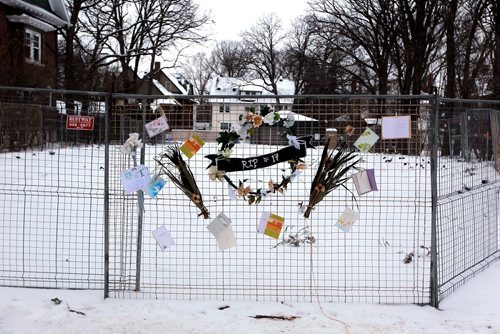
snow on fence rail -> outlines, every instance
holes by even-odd
[[[116,96],[98,93],[10,88],[0,88],[0,170],[1,240],[0,285],[57,288],[103,289],[107,297],[138,298],[275,300],[394,303],[430,303],[435,305],[458,286],[499,256],[499,102],[448,100],[433,96],[297,96],[279,104],[253,99],[181,97],[176,102],[161,106],[162,96]],[[211,181],[206,169],[210,161],[203,156],[218,152],[217,135],[241,122],[238,115],[270,111],[296,115],[293,130],[298,137],[310,135],[315,149],[309,147],[304,158],[305,169],[298,179],[294,179],[283,193],[267,195],[259,204],[248,205],[242,198],[230,199],[227,183]],[[195,206],[169,180],[156,198],[145,197],[143,213],[139,209],[136,194],[125,194],[120,179],[121,172],[135,163],[122,152],[122,145],[132,132],[138,132],[146,145],[136,159],[153,173],[159,171],[154,159],[168,144],[181,143],[194,132],[207,142],[188,162],[212,217],[205,221]],[[342,140],[361,158],[359,168],[374,169],[378,190],[359,196],[352,180],[334,191],[313,210],[310,219],[304,219],[299,207],[307,203],[312,182],[327,138],[331,143]],[[247,140],[234,146],[232,156],[240,158],[256,157],[279,150],[288,145],[284,127],[263,125]],[[409,115],[409,138],[379,139],[366,153],[360,152],[357,140],[367,128],[381,137],[384,121],[403,121]],[[279,181],[288,168],[286,162],[269,167],[230,174],[232,180],[240,180],[255,189],[268,187],[269,180]],[[221,211],[230,218],[237,246],[221,252],[207,226]],[[264,211],[286,218],[278,240],[255,232]],[[94,130],[65,129],[66,116],[74,111],[79,115],[94,117]],[[170,130],[152,138],[148,137],[143,125],[163,115],[169,120]],[[42,111],[41,124],[19,120],[15,125],[13,115],[27,109],[27,105],[37,105]],[[356,211],[360,216],[348,233],[335,225],[346,207]],[[160,249],[151,233],[163,225],[173,237],[175,243],[167,250]],[[41,139],[35,144],[19,145],[20,138],[29,138],[32,132]],[[56,104],[64,107],[65,113],[57,112]]]

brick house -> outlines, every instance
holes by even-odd
[[[70,25],[69,20],[63,0],[0,0],[0,58],[2,62],[0,69],[0,86],[16,86],[44,88],[49,87],[55,88],[57,84],[57,29]]]

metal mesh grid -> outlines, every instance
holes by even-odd
[[[143,124],[158,117],[149,103],[158,97],[77,92],[3,88],[0,94],[0,185],[1,239],[0,285],[13,286],[77,288],[103,288],[108,296],[128,298],[211,299],[294,301],[322,300],[336,302],[429,303],[434,293],[441,299],[499,256],[499,173],[498,102],[448,100],[435,97],[311,96],[280,96],[280,107],[274,99],[239,97],[172,97],[163,108],[173,131],[148,139]],[[300,180],[292,182],[284,195],[272,195],[257,205],[248,206],[243,200],[233,201],[228,198],[226,183],[209,181],[206,169],[208,162],[203,156],[217,151],[215,141],[220,131],[238,120],[238,115],[247,110],[258,110],[268,105],[285,114],[291,110],[302,118],[295,126],[296,135],[313,135],[316,149],[310,149],[305,160],[307,167]],[[136,194],[125,195],[119,177],[121,171],[132,166],[132,160],[120,151],[130,132],[139,132],[146,145],[139,160],[155,172],[153,157],[162,152],[168,142],[181,143],[195,132],[208,143],[189,161],[213,218],[222,211],[229,216],[237,239],[237,247],[221,252],[206,226],[210,221],[197,217],[198,211],[169,181],[156,199],[146,198],[145,214],[139,215]],[[379,191],[357,196],[357,204],[347,190],[337,189],[318,205],[307,221],[298,211],[298,204],[308,200],[308,193],[326,137],[345,139],[351,148],[366,126],[381,135],[380,117],[410,114],[412,122],[412,139],[379,140],[368,154],[359,154],[363,161],[359,167],[375,169]],[[276,246],[277,240],[255,233],[260,214],[265,210],[285,217],[286,235],[308,225],[317,242],[312,246]],[[235,146],[234,157],[249,157],[275,151],[288,144],[282,137],[283,129],[262,127],[249,141]],[[263,169],[231,174],[233,180],[249,178],[255,187],[281,179],[283,164]],[[94,131],[65,130],[66,113],[95,116]],[[360,217],[349,234],[341,231],[334,225],[346,206],[359,211]],[[164,225],[175,238],[175,245],[167,251],[160,251],[150,233]],[[435,212],[436,244],[432,246],[432,220]],[[347,125],[355,128],[352,137],[345,133]],[[437,131],[430,127],[436,115]],[[431,261],[436,261],[436,274],[432,270]],[[346,186],[355,192],[350,180]]]
[[[171,137],[181,143],[195,132],[208,142],[189,162],[212,218],[223,212],[231,219],[238,246],[220,253],[215,240],[206,227],[210,221],[197,216],[197,210],[170,181],[155,200],[146,197],[145,213],[142,222],[142,238],[139,237],[136,194],[124,195],[119,179],[120,171],[131,167],[132,160],[120,152],[121,145],[132,131],[142,133],[142,121],[159,117],[143,104],[120,106],[112,112],[110,134],[121,134],[110,147],[111,168],[110,173],[110,295],[115,297],[138,298],[216,299],[291,301],[312,301],[318,296],[323,301],[394,303],[427,303],[430,295],[430,258],[423,247],[430,248],[430,172],[427,142],[428,126],[421,126],[422,118],[430,112],[429,102],[398,98],[381,100],[361,97],[295,97],[288,106],[274,106],[271,102],[235,103],[234,99],[218,98],[207,104],[196,105],[196,109],[213,108],[213,118],[205,130],[192,131],[192,122],[180,123],[171,131]],[[215,140],[224,123],[235,123],[244,111],[267,104],[275,108],[289,108],[305,121],[296,123],[295,133],[315,135],[316,150],[310,149],[305,159],[308,166],[299,182],[293,182],[284,195],[273,195],[256,205],[248,206],[243,200],[233,201],[228,198],[226,183],[210,181],[205,169],[209,161],[202,156],[218,151]],[[360,154],[362,168],[376,168],[379,191],[357,197],[357,207],[348,190],[336,190],[319,204],[309,220],[303,220],[297,204],[308,200],[309,190],[326,137],[335,127],[338,137],[344,137],[352,149],[355,140],[368,126],[380,134],[380,124],[376,121],[382,115],[412,115],[413,134],[410,140],[379,140],[370,154]],[[285,217],[285,226],[294,231],[308,225],[318,241],[312,246],[275,246],[277,241],[255,232],[261,213],[267,211]],[[235,157],[250,157],[278,150],[286,142],[272,130],[262,128],[249,142],[238,144],[234,150]],[[230,174],[233,180],[251,179],[255,183],[281,179],[284,166],[276,165],[269,168]],[[358,208],[361,217],[350,233],[344,233],[334,226],[345,207]],[[152,172],[155,165],[152,158],[164,150],[163,139],[145,140],[144,162]],[[176,244],[166,251],[160,251],[151,233],[163,224],[172,235]],[[356,129],[352,137],[344,135],[344,128],[350,124]],[[137,260],[139,239],[141,244],[140,269]],[[135,122],[126,122],[128,127],[123,128],[124,118]],[[411,262],[405,264],[404,259],[410,254]],[[352,182],[347,186],[355,192]],[[177,115],[170,113],[169,120]],[[192,119],[192,114],[183,118]]]
[[[90,113],[88,106],[99,101],[99,96],[69,96],[52,92],[32,92],[20,90],[1,90],[0,95],[0,135],[2,139],[0,147],[0,285],[31,287],[103,289],[103,210],[102,206],[104,178],[104,136],[100,142],[99,132],[102,124],[97,119],[93,133],[80,133],[65,129],[66,114],[73,113],[68,106],[76,100],[82,104],[81,113]],[[105,114],[103,109],[91,111]]]
[[[499,228],[500,206],[499,200],[500,186],[500,137],[498,131],[500,123],[500,103],[489,101],[466,101],[443,99],[439,108],[439,136],[438,149],[440,153],[437,164],[438,180],[437,186],[438,196],[437,202],[438,216],[437,224],[439,299],[444,298],[480,270],[488,266],[484,265],[499,257]]]

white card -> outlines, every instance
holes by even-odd
[[[228,184],[228,194],[231,200],[237,200],[236,190],[233,188]]]
[[[172,237],[168,231],[163,225],[156,230],[152,232],[153,235],[159,247],[163,250],[165,250],[171,247],[174,243],[174,241]]]
[[[257,228],[257,233],[262,234],[263,234],[267,226],[267,224],[271,214],[270,212],[264,212],[262,215]]]
[[[339,218],[336,224],[336,226],[345,232],[350,232],[351,228],[355,221],[359,220],[359,214],[351,209],[350,208],[346,208],[345,210]]]
[[[406,139],[411,138],[411,116],[386,116],[382,118],[382,139]]]
[[[220,251],[236,246],[236,241],[231,225],[231,221],[224,213],[220,213],[207,227],[209,230],[216,238],[218,245]]]
[[[166,116],[162,116],[146,124],[145,125],[146,130],[150,138],[151,138],[162,132],[169,130],[169,127]]]
[[[138,165],[138,166],[122,171],[120,176],[122,184],[126,194],[129,194],[142,189],[148,184],[150,177],[149,172],[147,167],[143,165]]]

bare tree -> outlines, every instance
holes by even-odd
[[[245,32],[242,35],[245,46],[250,53],[251,57],[250,62],[250,68],[254,74],[264,81],[264,88],[271,87],[270,91],[277,96],[278,92],[277,84],[284,74],[283,57],[282,49],[285,38],[285,34],[282,28],[280,19],[274,14],[270,14],[260,18],[255,25]]]
[[[81,5],[85,1],[77,0],[74,5],[80,4],[80,11],[75,8],[75,14],[79,19],[74,25],[75,32],[72,40],[89,61],[88,67],[97,68],[117,63],[120,67],[122,72],[132,70],[132,75],[124,77],[131,81],[126,84],[131,91],[135,89],[139,65],[147,59],[152,73],[156,57],[166,51],[170,51],[179,46],[180,43],[196,43],[205,40],[205,36],[199,32],[201,27],[207,23],[209,17],[199,12],[198,5],[191,0],[148,0],[140,1],[124,0],[96,1],[90,6]]]
[[[211,54],[212,69],[215,74],[224,77],[245,77],[248,71],[248,64],[250,60],[250,54],[245,48],[242,42],[234,41],[222,41],[217,43]]]
[[[441,41],[443,35],[442,14],[442,0],[397,0],[398,16],[399,20],[398,29],[398,44],[394,49],[394,62],[396,67],[400,90],[402,94],[413,94],[420,95],[424,79],[426,78],[433,61],[438,59],[437,54],[440,50],[438,46]]]
[[[489,7],[491,12],[492,20],[493,42],[493,53],[492,68],[493,66],[492,75],[492,88],[493,94],[496,99],[500,99],[500,3],[496,0],[489,0]]]
[[[198,53],[192,57],[189,57],[187,61],[182,64],[182,71],[187,80],[193,84],[194,92],[196,94],[203,95],[207,95],[209,92],[209,86],[210,80],[212,76],[211,64],[205,53]]]
[[[350,62],[350,66],[346,66],[346,70],[350,71],[351,75],[363,85],[372,93],[387,94],[388,81],[391,64],[391,51],[395,48],[397,28],[397,16],[395,10],[395,0],[347,0],[342,2],[334,0],[310,0],[310,6],[315,14],[315,20],[318,26],[318,31],[324,35],[325,41],[343,52]]]

